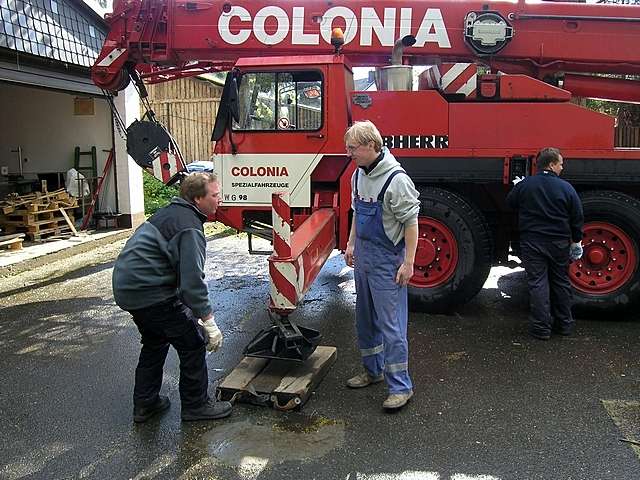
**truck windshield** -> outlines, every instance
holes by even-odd
[[[239,111],[239,122],[233,122],[233,130],[303,130],[312,131],[320,129],[322,125],[322,96],[323,92],[322,77],[319,71],[301,71],[299,72],[257,72],[245,73],[240,77],[238,97]]]

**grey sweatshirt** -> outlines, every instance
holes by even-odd
[[[384,230],[388,238],[396,245],[404,238],[404,227],[416,224],[420,205],[418,198],[419,194],[409,176],[405,174],[398,174],[392,180],[384,196],[383,203],[383,213],[382,217]],[[383,147],[384,157],[368,175],[362,168],[356,170],[351,178],[352,194],[352,207],[355,212],[355,173],[359,171],[358,176],[358,195],[360,199],[368,202],[376,200],[389,174],[396,170],[405,171],[386,147]]]
[[[126,244],[115,263],[112,280],[115,301],[122,309],[130,311],[145,308],[178,296],[199,318],[207,316],[212,311],[208,296],[208,290],[204,280],[204,270],[206,250],[206,241],[203,231],[203,223],[207,217],[196,206],[180,198],[174,198],[169,205],[161,209],[140,226]]]

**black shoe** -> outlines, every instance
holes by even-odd
[[[134,406],[134,410],[133,419],[135,423],[142,423],[146,421],[153,416],[166,410],[170,407],[170,402],[167,396],[159,395],[157,400],[155,403],[148,406]]]
[[[573,329],[553,328],[553,333],[563,336],[569,336],[573,335]]]
[[[533,332],[529,331],[529,335],[534,338],[540,340],[549,340],[550,338],[550,334],[548,333],[545,334],[541,333]]]
[[[230,402],[224,401],[217,401],[210,399],[203,405],[197,408],[183,409],[182,412],[182,421],[190,421],[211,420],[224,418],[230,415],[232,411],[232,406]]]

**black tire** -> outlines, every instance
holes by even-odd
[[[491,267],[493,245],[491,232],[483,215],[458,194],[436,187],[420,187],[420,216],[431,217],[448,227],[455,238],[458,246],[458,260],[451,277],[439,286],[425,288],[409,285],[408,290],[411,310],[438,313],[446,313],[467,302],[479,292],[487,278]]]
[[[640,250],[638,242],[640,238],[640,202],[635,198],[623,193],[612,191],[589,191],[581,194],[581,198],[585,217],[585,223],[594,222],[605,222],[611,224],[624,232],[629,238],[634,249],[635,263],[629,267],[634,270],[628,280],[612,292],[603,294],[590,294],[574,289],[574,305],[579,312],[590,313],[606,310],[608,312],[622,312],[640,304],[640,269],[638,263],[640,259]]]

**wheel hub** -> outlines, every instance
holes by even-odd
[[[450,229],[443,223],[433,218],[427,217],[418,217],[418,242],[414,267],[414,274],[410,282],[411,285],[423,288],[435,287],[444,284],[454,274],[458,260],[458,248],[456,240]]]
[[[593,295],[606,294],[616,290],[626,283],[633,274],[636,263],[636,258],[632,240],[625,232],[616,226],[605,222],[592,222],[585,224],[583,243],[584,252],[582,258],[571,263],[569,270],[569,274],[572,285],[578,290],[584,293]]]
[[[587,254],[587,259],[590,264],[594,266],[600,267],[609,262],[609,256],[607,251],[603,248],[599,246],[593,247],[595,248],[590,248]]]

